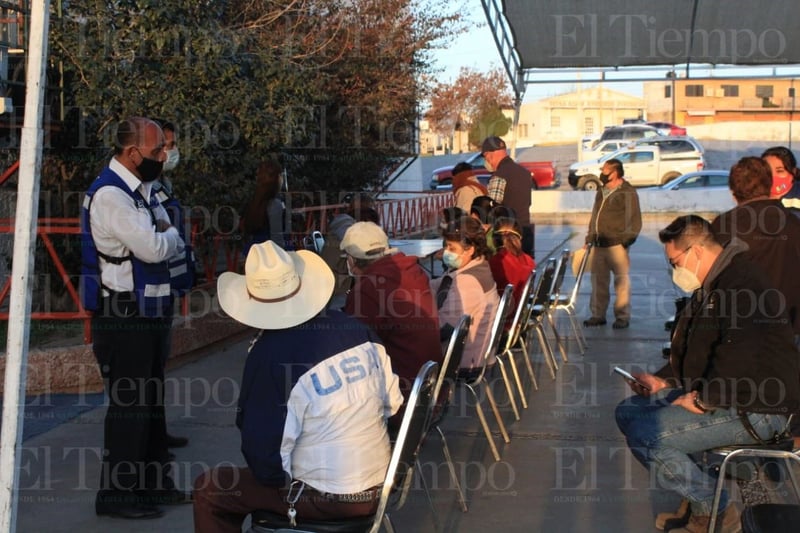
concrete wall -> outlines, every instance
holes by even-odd
[[[694,191],[666,191],[638,189],[640,206],[643,213],[668,213],[673,212],[720,213],[728,210],[735,206],[733,199],[729,191],[723,190],[698,192]],[[532,202],[531,214],[536,215],[544,214],[581,213],[590,213],[596,193],[591,191],[571,191],[545,190],[531,192]]]

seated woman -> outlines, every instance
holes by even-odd
[[[471,315],[472,323],[462,357],[460,366],[462,371],[479,370],[482,366],[482,358],[487,348],[493,322],[500,299],[488,262],[489,253],[484,232],[481,223],[476,219],[466,216],[450,223],[443,233],[445,249],[443,259],[447,269],[443,276],[431,281],[431,287],[436,296],[442,338],[445,342],[464,314]],[[488,363],[494,364],[494,355]]]
[[[513,288],[513,301],[512,310],[508,314],[505,325],[506,333],[510,330],[516,308],[519,304],[523,288],[528,278],[535,267],[535,263],[531,257],[522,251],[522,240],[520,226],[514,218],[508,217],[500,217],[495,219],[492,230],[492,237],[495,248],[495,253],[490,260],[490,267],[498,288],[498,295],[502,293],[507,284],[511,284]],[[505,340],[505,336],[501,341],[501,345]]]
[[[514,302],[518,302],[525,283],[535,267],[535,262],[530,256],[522,251],[521,230],[517,221],[512,218],[502,217],[495,220],[493,227],[493,236],[496,253],[490,258],[490,267],[498,288],[498,293],[501,294],[506,285],[510,283],[513,287]]]

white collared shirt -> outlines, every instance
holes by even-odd
[[[126,192],[114,186],[101,187],[95,194],[90,207],[90,226],[95,245],[98,251],[112,257],[124,257],[131,253],[141,261],[152,263],[162,262],[184,250],[184,243],[174,226],[163,232],[157,232],[153,224],[148,205],[136,206]],[[115,291],[132,291],[134,287],[131,261],[125,261],[118,265],[106,261],[100,256],[99,261],[102,284]],[[125,167],[114,156],[109,163],[109,168],[133,191],[138,189],[145,201],[149,201],[152,183],[144,183]],[[156,219],[170,222],[165,209],[159,205],[154,211]]]

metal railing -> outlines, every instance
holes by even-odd
[[[439,213],[445,208],[454,204],[452,193],[447,192],[431,193],[409,192],[413,197],[380,201],[376,207],[380,214],[382,227],[391,238],[415,236],[437,230]],[[69,273],[59,252],[53,241],[54,236],[80,235],[80,222],[78,218],[40,218],[37,230],[37,235],[65,288],[74,309],[70,311],[36,311],[31,314],[31,320],[83,321],[83,343],[91,343],[90,314],[82,305],[78,290],[73,282],[75,275]],[[243,259],[241,239],[230,235],[201,233],[197,230],[203,221],[193,221],[191,237],[202,273],[206,279],[195,289],[202,290],[215,285],[218,274],[226,270],[238,272]],[[292,234],[290,240],[296,248],[302,247],[303,237],[316,230],[326,233],[328,214],[346,208],[344,204],[300,208],[293,212],[303,215],[305,232]],[[0,219],[0,235],[14,235],[14,220],[10,218]],[[0,289],[0,308],[6,307],[11,285],[10,275]],[[184,297],[180,304],[181,314],[185,316],[188,312],[188,298]],[[8,320],[9,312],[0,312],[0,320]]]

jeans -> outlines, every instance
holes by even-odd
[[[672,406],[671,402],[686,391],[675,389],[664,389],[650,397],[634,396],[625,400],[617,406],[615,414],[618,427],[623,434],[634,457],[653,474],[663,488],[674,491],[690,501],[693,515],[706,516],[711,515],[716,480],[704,472],[690,456],[708,449],[728,445],[756,444],[755,440],[747,431],[735,409],[718,409],[712,413],[694,414],[679,406]],[[749,421],[762,439],[768,439],[785,428],[787,421],[787,416],[770,414],[748,414]],[[719,511],[727,507],[727,494],[723,491]]]
[[[630,260],[628,252],[621,244],[609,247],[593,247],[591,251],[592,256],[590,260],[592,288],[590,303],[591,317],[605,318],[610,299],[610,293],[609,289],[612,271],[614,275],[614,287],[616,295],[614,306],[614,314],[616,319],[629,320],[631,315],[630,296]]]

